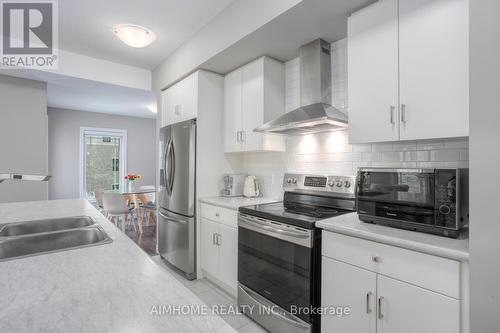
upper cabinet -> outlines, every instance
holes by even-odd
[[[285,138],[281,136],[258,133],[252,131],[264,123],[276,118],[285,112],[285,71],[284,64],[267,57],[262,57],[226,75],[224,83],[225,90],[224,95],[224,149],[226,153],[239,152],[272,151],[285,151]]]
[[[198,92],[199,70],[162,92],[162,110],[161,127],[180,122],[194,118],[197,118],[198,114]]]
[[[349,135],[351,143],[355,143],[427,139],[468,136],[469,121],[468,94],[468,0],[381,0],[351,15],[348,20],[348,83],[349,105]]]

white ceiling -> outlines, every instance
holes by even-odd
[[[376,0],[303,0],[302,2],[263,26],[253,33],[244,38],[203,64],[202,68],[224,74],[263,55],[269,56],[282,61],[288,61],[298,56],[299,47],[317,38],[322,38],[329,42],[333,42],[345,38],[347,34],[347,17],[353,12],[374,2]]]
[[[138,67],[152,69],[183,43],[189,39],[234,0],[66,0],[58,1],[59,19],[59,47],[65,50],[89,56]],[[157,36],[156,42],[144,49],[135,49],[127,46],[112,34],[112,26],[118,23],[130,23],[144,26],[154,31]]]

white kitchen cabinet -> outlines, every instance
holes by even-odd
[[[201,266],[210,279],[234,295],[236,294],[237,286],[237,251],[238,241],[237,218],[237,211],[232,210],[206,204],[202,204],[201,209],[201,246],[202,250],[201,254],[202,258]]]
[[[456,299],[421,288],[416,286],[381,275],[377,275],[377,333],[420,333],[424,332],[429,333],[456,333],[460,332],[460,301]]]
[[[242,119],[242,69],[238,69],[226,75],[224,81],[224,149],[226,153],[239,152],[242,150],[242,145],[240,138]]]
[[[394,141],[399,140],[398,93],[398,0],[383,0],[375,3],[350,16],[348,20],[348,97],[349,137],[351,143]]]
[[[400,42],[399,46],[400,76],[401,132],[401,140],[430,139],[434,138],[467,136],[469,124],[468,51],[468,0],[399,0],[399,26]]]
[[[468,292],[467,279],[462,278],[468,275],[468,266],[456,261],[376,242],[330,232],[322,231],[322,306],[349,306],[352,314],[340,318],[333,315],[322,315],[322,332],[391,333],[468,333]]]
[[[322,316],[321,323],[324,332],[340,332],[367,333],[371,332],[375,333],[376,327],[376,273],[329,258],[323,257],[322,266],[322,302],[323,306],[350,306],[350,314],[343,317],[339,317],[331,315]]]
[[[425,139],[468,136],[468,0],[381,0],[351,15],[348,19],[348,84],[349,106],[349,133],[350,143],[357,143]]]
[[[237,290],[237,273],[238,237],[237,229],[221,224],[219,226],[219,259],[220,263],[219,274],[219,279],[224,283],[233,289]]]
[[[175,123],[180,122],[194,118],[197,118],[198,114],[198,93],[199,71],[197,71],[169,88],[163,91],[161,96],[162,100],[162,107],[161,114],[162,112],[161,125],[163,127]]]
[[[269,151],[285,151],[285,137],[254,132],[254,129],[269,121],[278,117],[285,112],[285,71],[284,64],[267,57],[262,57],[226,75],[225,79],[224,140],[225,153],[242,152]]]
[[[218,234],[219,224],[215,222],[202,218],[201,223],[201,245],[202,249],[201,253],[202,257],[202,268],[208,273],[212,275],[217,276],[219,272],[219,248],[216,244],[216,235]]]

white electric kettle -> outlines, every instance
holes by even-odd
[[[260,185],[257,180],[255,176],[247,176],[245,179],[244,186],[243,195],[248,198],[261,196],[260,195]]]

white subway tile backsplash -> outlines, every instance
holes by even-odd
[[[367,153],[362,153],[362,160],[365,162],[377,162],[382,161],[382,153],[380,152],[365,152]]]
[[[408,142],[403,142],[395,143],[394,146],[394,151],[416,151],[417,149],[417,145],[416,141],[406,141]]]
[[[371,152],[372,150],[372,145],[368,144],[355,144],[357,145],[353,145],[353,151],[356,152]]]
[[[445,146],[444,141],[428,140],[419,140],[421,141],[417,141],[417,150],[434,150],[445,149]]]
[[[418,162],[417,165],[417,167],[422,168],[441,168],[445,167],[445,162]]]
[[[465,148],[463,149],[468,149],[469,143],[467,138],[463,138],[459,139],[449,139],[445,141],[445,149],[460,149]]]
[[[458,150],[432,150],[430,153],[430,160],[433,161],[456,161],[460,160],[460,151]]]
[[[468,161],[469,159],[469,150],[467,149],[461,149],[460,152],[460,160],[463,161]]]
[[[380,152],[389,151],[393,151],[394,149],[394,144],[392,143],[377,143],[372,145],[372,150],[373,152],[382,151]]]
[[[469,163],[466,161],[452,161],[448,162],[445,162],[445,167],[450,168],[467,168],[469,167]]]
[[[417,162],[372,162],[372,166],[374,167],[378,167],[397,168],[416,168],[417,164]]]

